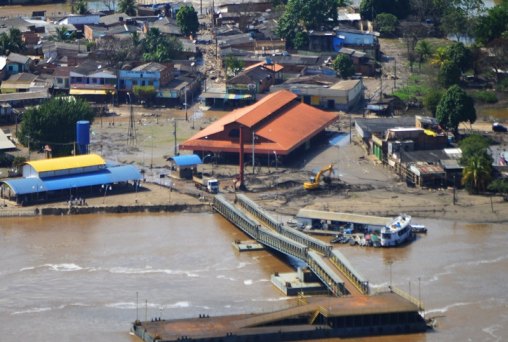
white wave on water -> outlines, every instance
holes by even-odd
[[[388,282],[383,282],[385,283],[375,284],[369,284],[369,287],[374,289],[381,288],[386,288],[390,285],[389,284]]]
[[[159,306],[163,309],[167,309],[182,308],[187,308],[191,306],[190,302],[186,301],[180,301],[172,304]]]
[[[18,311],[11,313],[11,315],[17,315],[28,314],[44,312],[52,310],[52,308],[50,307],[43,307],[39,308],[32,308],[24,310]]]
[[[59,264],[46,264],[38,266],[34,266],[26,267],[20,269],[20,272],[28,271],[37,269],[38,268],[48,268],[53,271],[62,272],[67,272],[84,270],[84,268],[76,264],[72,263],[63,263]]]
[[[449,310],[453,308],[458,307],[470,305],[475,304],[471,302],[457,302],[459,303],[454,303],[447,306],[441,308],[437,308],[424,311],[427,313],[425,314],[435,314],[433,313],[443,314],[447,312]]]
[[[488,327],[482,329],[482,331],[489,335],[490,336],[495,340],[492,341],[502,341],[502,339],[501,337],[496,335],[495,332],[503,327],[499,324],[495,324]]]
[[[19,271],[22,272],[30,270],[34,270],[36,268],[32,266],[33,267],[25,267],[20,269]]]
[[[151,274],[160,273],[172,275],[185,275],[188,277],[199,277],[198,273],[194,273],[191,271],[180,270],[162,269],[154,269],[149,267],[141,268],[116,267],[115,267],[109,269],[109,272],[115,274]]]
[[[275,298],[268,298],[256,299],[252,299],[249,301],[256,302],[272,302],[285,301],[293,299],[292,297],[279,297]]]
[[[244,280],[244,285],[249,286],[253,284],[253,280],[249,279],[248,280]]]
[[[106,304],[105,306],[109,308],[120,309],[135,309],[136,307],[136,303],[130,302],[117,302],[119,303],[114,303]]]
[[[236,281],[236,279],[232,277],[228,277],[224,275],[217,275],[216,278],[219,279],[223,279],[232,281]]]
[[[443,272],[435,273],[431,278],[426,281],[423,281],[423,284],[430,283],[437,281],[442,277],[451,274],[455,272],[454,270],[462,267],[467,267],[467,268],[489,264],[493,264],[498,263],[507,259],[508,259],[508,255],[504,255],[493,259],[485,259],[454,263],[446,266]]]

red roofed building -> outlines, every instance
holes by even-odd
[[[240,137],[243,137],[244,151],[245,156],[251,156],[253,149],[257,159],[265,161],[275,157],[286,157],[308,149],[312,143],[312,139],[338,118],[338,113],[323,111],[301,102],[296,94],[286,90],[282,90],[270,94],[252,105],[238,109],[216,121],[180,145],[180,150],[189,150],[203,157],[208,154],[219,155],[222,160],[231,161],[238,160],[240,145]]]

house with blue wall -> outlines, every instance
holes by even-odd
[[[8,56],[0,56],[0,80],[4,80],[8,78],[12,75],[24,72],[29,72],[30,62],[31,64],[31,58],[23,55],[11,52]]]

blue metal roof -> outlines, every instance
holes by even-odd
[[[193,166],[195,165],[202,164],[201,158],[197,155],[195,154],[191,154],[193,155],[186,155],[176,156],[168,158],[168,160],[172,160],[179,167]]]
[[[21,195],[26,194],[35,193],[39,191],[42,192],[46,191],[43,181],[39,178],[19,178],[15,179],[6,179],[2,181],[2,182],[7,184],[17,195]]]
[[[138,169],[132,165],[122,165],[107,168],[94,172],[64,176],[53,177],[42,180],[39,178],[29,178],[7,179],[3,181],[18,195],[49,191],[52,191],[89,186],[108,184],[133,180],[141,180],[142,176]]]

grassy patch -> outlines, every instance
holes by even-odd
[[[492,91],[486,91],[480,90],[482,91],[476,91],[472,93],[472,95],[476,101],[483,103],[496,103],[498,100],[496,93]]]
[[[432,89],[421,81],[421,76],[417,75],[411,75],[406,86],[400,88],[395,91],[394,95],[404,101],[408,101],[412,99],[421,99]]]

